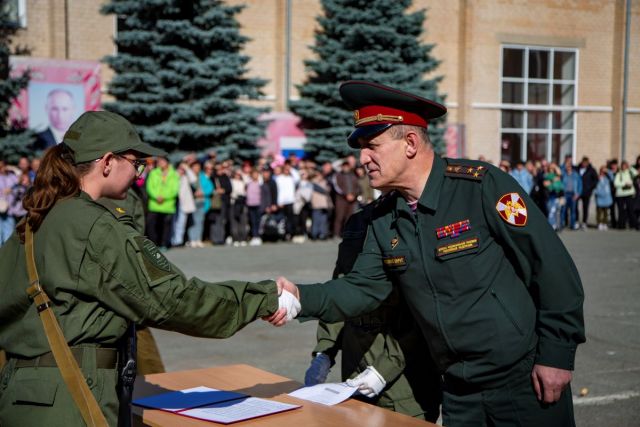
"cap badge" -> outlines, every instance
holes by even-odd
[[[391,249],[395,249],[399,242],[399,240],[396,235],[396,237],[392,238],[390,244],[391,242]]]
[[[502,196],[496,204],[496,208],[501,218],[506,222],[514,226],[525,226],[527,222],[527,209],[524,201],[518,193],[509,193]]]

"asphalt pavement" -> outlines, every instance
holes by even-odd
[[[577,426],[582,427],[640,427],[640,231],[590,231],[565,231],[560,234],[579,270],[585,291],[585,316],[587,343],[578,348],[572,390],[574,397]],[[246,363],[302,382],[315,342],[316,321],[293,322],[281,328],[274,328],[262,321],[257,321],[226,340],[200,339],[166,331],[154,330],[166,369],[172,371],[240,363]],[[166,253],[168,257],[188,275],[211,281],[220,281],[230,279],[256,281],[283,275],[297,283],[321,282],[330,278],[337,253],[337,241],[266,244],[259,247],[209,247],[200,249],[176,248]],[[339,364],[332,369],[329,380],[339,381]]]

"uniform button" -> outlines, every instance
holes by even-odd
[[[93,381],[92,378],[87,378],[87,380],[86,381],[88,386],[92,386],[93,385]]]

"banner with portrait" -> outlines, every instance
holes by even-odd
[[[9,118],[11,122],[25,124],[37,133],[37,141],[34,148],[44,149],[61,141],[62,137],[72,122],[80,116],[83,112],[99,110],[101,105],[100,64],[96,61],[88,61],[45,59],[26,57],[11,57],[12,75],[18,75],[27,70],[31,72],[29,85],[14,101],[11,109]]]

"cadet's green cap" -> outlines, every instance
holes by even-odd
[[[130,122],[120,115],[105,111],[90,111],[82,114],[70,127],[64,136],[63,141],[74,153],[74,160],[75,164],[91,161],[99,158],[108,152],[119,153],[130,150],[138,152],[145,156],[166,156],[166,152],[143,142]]]

